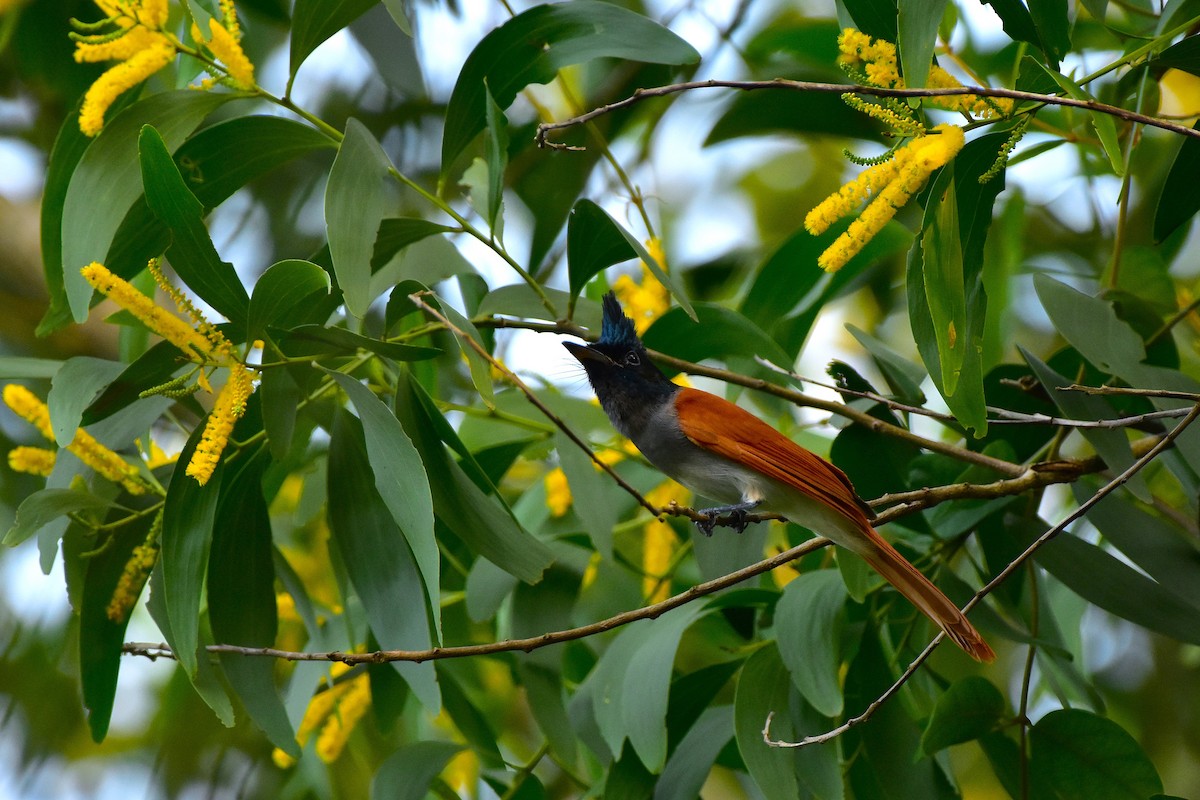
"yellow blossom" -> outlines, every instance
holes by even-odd
[[[174,463],[177,459],[179,454],[167,455],[159,445],[151,439],[148,453],[144,455],[144,460],[148,469],[153,470],[166,465]]]
[[[186,469],[186,474],[195,478],[200,485],[204,485],[211,477],[227,444],[235,423],[244,414],[246,402],[253,390],[254,375],[243,365],[235,362],[229,366],[229,378],[217,398],[213,408],[209,415],[201,438]]]
[[[336,682],[313,695],[297,730],[296,741],[302,746],[311,738],[312,734],[333,716],[338,715],[348,695],[360,685],[365,684],[367,693],[366,701],[369,706],[369,682],[368,677],[365,672],[351,679]],[[273,762],[282,769],[293,765],[296,760],[277,747],[272,754]],[[336,662],[331,666],[330,678],[335,679],[349,672],[352,666],[342,662]],[[354,721],[361,717],[360,710]],[[358,709],[351,708],[352,713]],[[352,724],[346,728],[353,728]]]
[[[142,494],[145,489],[136,467],[128,463],[118,454],[101,444],[83,428],[77,428],[73,442],[66,448],[86,465],[107,479],[119,483],[132,494]],[[28,389],[16,384],[8,384],[3,391],[3,402],[18,415],[35,426],[44,437],[51,441],[55,441],[48,407]]]
[[[175,54],[174,48],[167,40],[160,38],[145,49],[141,50],[102,74],[87,91],[79,115],[80,130],[87,136],[96,136],[103,127],[105,114],[119,96],[171,63]]]
[[[545,475],[544,482],[546,497],[546,503],[553,517],[561,517],[565,515],[570,507],[572,499],[571,490],[564,471],[560,468],[555,468]]]
[[[629,275],[620,275],[613,284],[612,288],[627,314],[633,321],[638,334],[642,333],[670,307],[670,293],[643,261],[641,267],[642,274],[640,282],[636,281]],[[665,254],[660,239],[653,237],[645,243],[648,254],[665,270],[666,266]]]
[[[336,760],[344,748],[354,728],[370,706],[371,697],[368,677],[365,672],[350,680],[347,690],[340,695],[336,708],[328,717],[317,739],[315,749],[318,757],[327,764]]]
[[[115,39],[95,42],[81,41],[77,42],[74,58],[77,63],[95,63],[113,60],[123,61],[166,40],[162,33],[142,27],[134,27]]]
[[[643,592],[647,603],[659,602],[669,597],[670,583],[666,574],[673,554],[679,541],[672,527],[666,522],[656,518],[651,520],[645,525],[643,543]],[[673,500],[685,502],[689,493],[673,481],[667,481],[646,495],[646,500],[656,507],[665,507]]]
[[[53,451],[43,448],[24,446],[20,446],[11,450],[8,455],[8,464],[13,471],[47,477],[51,474],[56,462],[56,455]]]
[[[202,36],[199,26],[194,23],[191,30],[192,38],[207,48],[217,60],[223,64],[234,84],[240,89],[251,90],[255,87],[254,67],[245,54],[235,34],[215,19],[209,19],[210,36],[206,39]]]
[[[836,221],[852,213],[863,200],[876,194],[894,180],[906,158],[898,153],[889,160],[869,167],[857,177],[812,209],[805,218],[805,228],[815,236],[824,232]]]
[[[179,312],[189,317],[197,332],[208,341],[210,348],[208,352],[218,360],[230,361],[235,359],[232,345],[226,337],[210,323],[188,297],[168,280],[161,269],[161,259],[153,258],[148,263],[148,270],[158,287],[170,297]],[[211,386],[206,389],[211,392]]]
[[[162,523],[162,513],[160,509],[144,542],[135,548],[126,564],[115,591],[106,609],[106,615],[110,621],[119,624],[125,620],[140,594],[158,557],[159,551],[158,539]]]
[[[140,320],[148,329],[170,342],[194,360],[210,358],[214,348],[211,341],[184,321],[164,310],[130,284],[114,274],[98,262],[93,262],[81,271],[84,278],[96,289]]]

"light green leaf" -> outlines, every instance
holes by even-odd
[[[405,745],[390,755],[377,770],[371,782],[371,799],[376,800],[424,800],[429,794],[434,781],[452,758],[465,748],[461,745],[437,741],[422,741]]]
[[[59,447],[67,447],[74,439],[84,411],[95,399],[97,395],[123,372],[126,365],[116,362],[82,356],[69,358],[54,376],[47,400],[54,436]]]
[[[391,162],[371,133],[355,118],[347,120],[345,136],[331,169],[325,195],[326,230],[335,274],[349,312],[357,318],[364,317],[374,297],[371,291],[371,265],[376,236],[388,207]]]
[[[834,717],[842,713],[843,699],[839,679],[840,654],[839,649],[841,622],[848,593],[841,575],[834,569],[803,573],[788,583],[776,607],[776,632],[780,656],[791,674],[792,681],[803,696],[817,711],[826,716]]]
[[[1092,297],[1046,275],[1040,274],[1034,277],[1034,286],[1043,307],[1062,336],[1086,358],[1107,374],[1118,375],[1141,363],[1147,357],[1141,337],[1125,322],[1118,318],[1112,306],[1099,298]]]
[[[1109,160],[1115,174],[1119,177],[1125,174],[1124,156],[1117,134],[1115,118],[1108,114],[1097,112],[1088,112],[1102,147]],[[1096,98],[1075,82],[1056,70],[1050,69],[1033,60],[1049,77],[1053,79],[1068,96],[1075,99],[1094,102]]]
[[[8,380],[19,379],[42,379],[53,378],[64,362],[51,359],[11,356],[2,356],[0,360],[0,379]]]
[[[963,257],[959,231],[957,203],[954,187],[951,181],[937,203],[936,212],[923,231],[924,281],[925,294],[932,319],[940,359],[942,387],[947,395],[955,395],[969,345],[963,272]]]
[[[764,743],[762,732],[767,715],[774,711],[771,730],[772,739],[791,741],[801,737],[788,714],[790,683],[787,670],[775,645],[767,645],[754,652],[743,666],[738,681],[734,704],[735,735],[740,753],[752,778],[768,800],[795,800],[800,794],[793,753],[785,749],[767,747]]]
[[[905,86],[912,88],[925,87],[936,43],[938,27],[945,11],[946,0],[934,0],[930,2],[910,2],[898,3],[898,45]]]
[[[481,344],[483,340],[474,324],[460,313],[450,304],[439,298],[439,304],[442,312],[453,326],[462,331],[464,335],[460,335],[456,332],[455,337],[463,354],[467,360],[472,380],[484,404],[489,408],[495,408],[494,392],[491,374],[491,365],[470,343],[467,338]]]
[[[485,217],[494,237],[500,238],[502,226],[498,225],[503,202],[503,194],[508,156],[509,139],[507,118],[485,85],[486,99],[486,146],[488,181],[487,201]]]
[[[100,511],[111,507],[112,503],[89,493],[70,489],[49,488],[37,491],[23,499],[18,508],[12,525],[5,535],[2,544],[12,547],[34,535],[48,523],[67,514],[80,511]]]

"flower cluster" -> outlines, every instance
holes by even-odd
[[[647,605],[667,599],[670,593],[669,567],[678,544],[678,538],[670,524],[664,520],[653,518],[647,522],[644,528],[642,569],[644,598]],[[674,481],[668,480],[646,495],[646,500],[656,507],[665,507],[672,501],[686,503],[690,493]]]
[[[613,290],[628,316],[633,320],[636,331],[640,335],[670,307],[670,293],[654,275],[644,261],[641,265],[642,277],[640,282],[634,281],[632,277],[626,274],[619,276],[612,286]],[[655,261],[665,269],[666,261],[661,242],[656,236],[646,242],[647,251]]]
[[[162,527],[162,513],[161,508],[156,515],[145,541],[134,549],[124,568],[116,589],[106,609],[106,616],[113,622],[119,624],[125,620],[140,594],[157,560],[159,552],[158,538]]]
[[[805,218],[805,227],[811,234],[820,235],[839,219],[852,214],[863,200],[874,197],[857,219],[849,227],[818,259],[819,267],[830,272],[840,269],[870,241],[908,200],[923,186],[932,172],[950,162],[964,146],[964,129],[949,123],[935,126],[930,135],[920,136],[894,152],[889,159],[869,167],[859,176],[811,210]]]
[[[338,758],[354,728],[370,706],[371,698],[368,676],[365,671],[348,679],[337,682],[315,694],[309,704],[297,732],[297,741],[302,747],[319,727],[315,749],[319,758],[326,763],[331,763]],[[277,747],[273,753],[273,761],[281,768],[287,768],[295,764],[294,759]],[[331,667],[331,678],[336,678],[347,673],[352,667],[340,661]]]
[[[106,113],[119,96],[172,63],[178,51],[200,56],[200,52],[188,49],[165,28],[169,12],[167,0],[94,0],[105,16],[99,22],[89,23],[71,20],[76,30],[70,34],[76,43],[75,60],[81,63],[119,62],[101,75],[86,92],[79,114],[80,129],[86,136],[95,136],[103,129]],[[238,89],[249,90],[254,88],[253,67],[240,46],[240,30],[232,0],[221,0],[222,20],[209,19],[210,37],[202,37],[198,25],[192,24],[192,37],[211,57],[210,72],[217,68],[216,61],[225,66],[217,79]]]
[[[95,261],[82,270],[83,277],[96,289],[140,320],[147,328],[173,344],[198,365],[194,373],[201,388],[212,391],[205,368],[209,366],[228,369],[228,380],[218,394],[199,443],[185,472],[203,486],[210,479],[228,442],[235,423],[244,413],[247,399],[253,393],[255,376],[238,358],[231,342],[205,318],[186,296],[169,282],[161,271],[158,259],[151,259],[148,269],[158,285],[173,301],[179,311],[190,318],[191,324],[157,306],[154,301]],[[172,390],[177,379],[165,385]]]
[[[566,514],[572,504],[572,493],[566,476],[562,468],[558,467],[550,471],[544,478],[544,483],[546,494],[546,503],[553,517],[561,517]],[[623,460],[627,453],[637,453],[636,449],[626,439],[625,444],[625,452],[618,450],[602,450],[596,453],[597,458],[603,463],[609,466],[613,466]],[[597,470],[600,467],[593,464]]]
[[[119,483],[131,494],[143,494],[147,488],[137,467],[125,461],[121,456],[99,442],[80,427],[66,449],[75,455],[86,465],[108,480]],[[17,384],[8,384],[3,391],[3,402],[15,413],[36,427],[48,441],[55,441],[48,406],[27,388]],[[53,452],[41,448],[19,447],[9,453],[9,466],[16,471],[47,476],[53,468],[55,456]]]

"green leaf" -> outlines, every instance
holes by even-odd
[[[375,240],[371,263],[372,274],[376,272],[389,262],[396,254],[411,244],[436,234],[457,231],[452,227],[438,224],[419,218],[386,218],[381,221]]]
[[[1063,709],[1046,714],[1030,731],[1032,754],[1030,767],[1033,777],[1041,777],[1052,787],[1057,797],[1065,800],[1142,800],[1163,791],[1162,782],[1154,766],[1133,737],[1115,722],[1080,709]]]
[[[492,316],[498,314],[553,321],[557,315],[548,310],[537,295],[527,284],[521,283],[499,287],[489,292],[482,301],[477,311],[477,316]],[[576,307],[575,320],[580,324],[595,330],[599,330],[601,318],[600,304],[585,298],[579,298]],[[560,290],[543,287],[543,291],[550,300],[555,309],[565,309],[568,305],[571,295]]]
[[[292,16],[292,24],[289,61],[289,92],[299,67],[319,45],[352,22],[376,4],[376,0],[296,0]]]
[[[202,299],[240,328],[244,326],[249,298],[232,264],[221,260],[213,245],[203,220],[204,208],[185,183],[165,141],[156,129],[148,125],[143,127],[139,139],[139,155],[146,201],[150,209],[171,231],[172,241],[166,253],[177,274]]]
[[[878,141],[883,127],[872,119],[848,107],[838,95],[803,92],[741,92],[736,96],[705,138],[703,145],[708,147],[742,137],[779,136],[796,137],[800,134],[825,134],[868,141]],[[831,76],[801,74],[794,76],[799,79],[826,78]]]
[[[646,346],[686,360],[725,359],[731,356],[743,356],[749,358],[761,356],[782,367],[789,368],[793,360],[765,333],[742,315],[718,304],[710,303],[696,303],[694,319],[688,319],[682,308],[670,310],[655,321],[642,337]]]
[[[947,395],[955,395],[969,348],[966,303],[963,273],[964,266],[956,197],[953,183],[949,183],[945,193],[936,202],[936,211],[932,219],[927,221],[922,238],[925,294],[930,311],[939,354],[942,388]]]
[[[510,511],[480,489],[449,454],[435,432],[435,423],[425,405],[420,398],[423,391],[410,375],[401,372],[397,382],[396,415],[419,452],[428,476],[436,518],[474,550],[501,568],[528,583],[537,583],[544,570],[553,560],[553,554],[547,546],[519,526]]]
[[[990,5],[1001,20],[1004,32],[1012,39],[1029,43],[1041,49],[1045,50],[1031,14],[1021,0],[983,0],[984,5]]]
[[[871,355],[874,362],[887,381],[891,389],[902,401],[917,404],[923,404],[926,398],[920,386],[927,374],[924,368],[910,361],[883,342],[848,322],[845,327],[851,334]]]
[[[743,665],[738,681],[734,704],[735,735],[741,756],[752,778],[768,800],[793,800],[801,795],[792,751],[764,745],[762,731],[768,714],[775,712],[771,729],[772,739],[790,741],[804,735],[798,732],[788,712],[790,683],[787,670],[776,647],[769,644],[754,652]]]
[[[289,259],[275,263],[264,272],[255,285],[248,307],[248,341],[264,338],[268,327],[289,328],[303,324],[322,323],[325,319],[315,318],[323,313],[326,318],[332,309],[326,310],[322,302],[329,297],[331,290],[329,275],[320,267],[308,261]]]
[[[839,9],[845,8],[846,15],[853,20],[858,29],[874,38],[894,42],[898,41],[898,0],[838,0],[839,18],[844,18]]]
[[[37,330],[39,337],[66,323],[69,314],[64,284],[63,237],[64,201],[71,181],[81,159],[93,141],[79,129],[78,105],[64,119],[49,154],[41,200],[40,241],[43,272],[50,306]],[[119,98],[110,113],[122,102]]]
[[[700,56],[689,44],[658,24],[632,11],[595,0],[578,0],[572,3],[536,6],[517,15],[484,37],[469,55],[461,71],[447,106],[442,151],[441,181],[445,180],[458,157],[486,126],[486,95],[489,90],[500,108],[507,108],[526,85],[550,83],[561,68],[603,57],[663,64],[688,64],[697,62]]]
[[[504,760],[498,747],[496,734],[487,717],[477,705],[472,701],[455,676],[450,665],[444,661],[436,664],[437,679],[441,690],[444,709],[460,733],[473,748],[481,761],[491,768],[498,768],[504,766]]]
[[[461,745],[436,741],[421,741],[402,746],[388,757],[379,767],[371,781],[371,799],[376,800],[425,800],[435,780],[454,756],[465,748]]]
[[[345,410],[339,409],[335,414],[329,453],[328,513],[332,534],[330,541],[342,561],[376,639],[385,649],[426,649],[432,645],[429,598],[413,554],[376,487],[377,478],[371,467],[362,424]],[[393,666],[407,682],[426,709],[436,714],[441,704],[433,663],[391,662]]]
[[[142,192],[142,177],[137,153],[139,133],[143,125],[154,125],[170,151],[176,149],[204,118],[232,95],[184,90],[152,95],[132,105],[113,118],[85,152],[72,176],[63,202],[62,233],[63,256],[61,266],[71,313],[77,323],[87,318],[92,289],[78,272],[85,266],[106,257],[122,219]],[[56,329],[68,320],[55,315],[53,306],[41,328],[44,334]]]
[[[701,790],[717,758],[728,742],[732,734],[734,718],[732,705],[708,707],[679,743],[666,763],[655,790],[655,800],[692,800],[701,796]]]
[[[567,479],[571,491],[573,508],[601,557],[607,559],[612,557],[613,547],[613,528],[619,518],[620,506],[613,499],[611,492],[614,486],[612,479],[605,473],[596,469],[591,459],[572,441],[563,432],[555,432],[554,437],[560,465]]]
[[[590,279],[607,267],[638,257],[610,216],[591,200],[581,199],[575,203],[568,220],[567,251],[569,284],[572,297],[578,296]]]
[[[330,328],[315,324],[297,326],[276,337],[281,341],[292,345],[310,343],[317,346],[311,349],[314,354],[328,353],[353,354],[360,349],[366,350],[396,361],[416,361],[434,358],[442,353],[440,349],[386,341],[357,334],[343,328]]]
[[[47,400],[54,436],[59,447],[67,447],[74,439],[84,411],[96,398],[97,394],[123,373],[126,365],[116,362],[81,356],[68,359],[54,376]]]
[[[497,229],[497,221],[501,212],[509,143],[508,122],[503,110],[498,105],[485,84],[486,102],[486,146],[488,181],[486,219],[494,237],[498,236]]]
[[[842,713],[843,699],[839,682],[841,622],[848,597],[845,584],[837,570],[826,570],[802,573],[787,584],[776,607],[776,627],[780,657],[787,666],[793,683],[808,702],[820,713],[833,718]]]
[[[107,733],[113,707],[125,630],[128,624],[129,616],[116,623],[107,616],[107,609],[134,548],[143,543],[153,520],[152,514],[113,530],[111,543],[86,561],[78,626],[78,647],[83,700],[88,712],[88,724],[94,742],[102,742]],[[129,512],[117,508],[112,514],[123,517]]]
[[[464,335],[454,334],[460,349],[467,361],[472,380],[484,404],[489,408],[495,408],[494,392],[491,374],[491,365],[471,344],[468,339],[480,344],[484,341],[475,326],[452,306],[439,298],[439,306],[451,325],[462,331]]]
[[[1117,375],[1142,362],[1147,355],[1141,337],[1124,321],[1118,318],[1110,304],[1098,298],[1090,296],[1046,275],[1035,275],[1034,286],[1043,307],[1062,336],[1086,358],[1107,374]]]
[[[335,274],[349,312],[360,319],[365,315],[374,297],[371,291],[372,260],[376,235],[388,206],[391,163],[374,136],[357,120],[352,118],[347,120],[345,135],[330,172],[325,194],[325,210],[326,230]]]
[[[1105,153],[1109,159],[1114,173],[1118,176],[1123,176],[1125,168],[1124,155],[1118,139],[1115,120],[1111,115],[1098,112],[1089,112],[1091,121]],[[1055,70],[1050,69],[1038,64],[1059,86],[1067,95],[1077,100],[1093,102],[1097,99],[1068,77]]]
[[[0,379],[8,380],[21,379],[46,379],[53,378],[64,362],[58,360],[15,356],[0,356]]]
[[[955,682],[939,697],[922,736],[921,745],[924,753],[930,755],[946,747],[981,738],[998,727],[1005,712],[1004,695],[988,680],[979,676],[968,676]]]
[[[627,230],[610,217],[610,220],[641,260],[658,280],[667,289],[687,315],[694,321],[699,320],[690,302],[678,285],[673,277],[667,273],[649,253],[641,242]]]
[[[946,6],[946,0],[935,0],[934,2],[898,3],[898,45],[905,86],[912,88],[924,87],[929,73],[938,31]]]
[[[428,479],[419,454],[397,419],[367,387],[355,379],[342,373],[328,372],[344,391],[354,405],[362,424],[369,465],[374,477],[374,486],[413,555],[423,582],[425,594],[434,624],[437,640],[441,639],[441,630],[438,597],[440,582],[440,558],[434,532],[434,513]]]
[[[86,492],[60,488],[47,488],[33,493],[24,498],[17,509],[13,523],[3,538],[3,544],[11,547],[19,544],[34,535],[50,522],[67,514],[80,511],[99,511],[109,508],[113,505],[108,501]]]
[[[204,425],[198,425],[178,458],[165,499],[160,558],[163,572],[163,599],[173,638],[167,638],[177,659],[190,677],[196,676],[199,636],[201,595],[209,557],[215,517],[222,483],[223,463],[219,463],[209,481],[202,486],[184,473],[204,432]]]
[[[84,411],[80,423],[85,427],[113,415],[137,401],[143,391],[165,383],[186,360],[178,349],[170,342],[160,341],[124,369]],[[199,416],[205,413],[200,409]]]
[[[1155,213],[1153,232],[1155,240],[1160,242],[1200,211],[1200,183],[1194,179],[1200,172],[1200,139],[1193,137],[1182,137],[1182,142],[1164,182]],[[1200,37],[1191,37],[1183,42],[1200,42]],[[1200,121],[1193,128],[1200,131]]]
[[[270,515],[263,495],[262,477],[269,458],[260,453],[250,459],[243,458],[231,465],[229,479],[222,482],[222,491],[216,514],[207,577],[207,592],[209,616],[214,638],[222,643],[251,647],[272,647],[276,643],[277,619]],[[222,653],[220,658],[225,674],[249,715],[273,744],[297,759],[300,755],[300,749],[275,683],[275,665],[271,659],[247,657],[239,654]]]
[[[1045,52],[1050,59],[1057,63],[1071,50],[1069,13],[1067,0],[1028,0],[1029,11]],[[1103,21],[1103,15],[1099,18]]]
[[[289,368],[273,368],[263,370],[259,388],[262,398],[263,425],[272,455],[276,460],[283,461],[291,451],[299,404],[303,397],[300,387]]]

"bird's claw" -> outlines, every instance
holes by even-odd
[[[704,516],[704,520],[695,520],[695,525],[705,536],[710,537],[718,524],[732,528],[739,534],[743,533],[749,523],[748,512],[759,505],[758,501],[734,505],[714,507],[700,510],[700,514]],[[728,519],[721,522],[721,517],[727,515]]]

